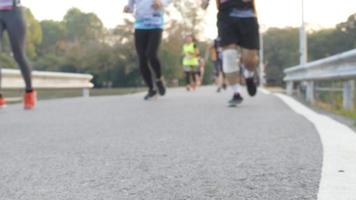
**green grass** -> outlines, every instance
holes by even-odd
[[[342,93],[340,92],[320,92],[317,96],[317,100],[315,104],[315,106],[316,106],[325,110],[342,116],[350,119],[355,120],[354,126],[356,127],[356,109],[352,110],[353,111],[344,110],[343,107],[343,100]],[[356,101],[355,104],[356,106]]]

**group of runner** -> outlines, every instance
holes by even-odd
[[[259,27],[256,14],[255,0],[216,0],[218,11],[217,22],[219,39],[214,42],[215,55],[214,62],[216,73],[215,81],[219,88],[224,88],[226,84],[232,89],[233,95],[228,104],[234,106],[240,104],[243,100],[241,93],[241,76],[245,81],[249,95],[254,96],[257,91],[255,76],[256,67],[258,63],[259,35]],[[124,13],[134,13],[135,19],[135,44],[140,68],[142,76],[149,90],[143,99],[148,100],[153,99],[160,95],[166,95],[166,87],[162,75],[162,68],[158,53],[161,42],[164,23],[164,9],[172,0],[128,0],[128,4],[124,9]],[[31,67],[25,55],[25,45],[26,25],[23,16],[20,0],[0,0],[0,38],[2,38],[3,32],[7,30],[14,57],[20,68],[26,87],[24,97],[24,109],[33,109],[36,104],[36,91],[32,88]],[[201,78],[205,64],[204,59],[201,59],[199,50],[194,42],[194,37],[188,34],[183,47],[183,65],[186,77],[187,86],[187,90],[195,90],[201,83]],[[6,105],[5,99],[0,91],[0,108]],[[202,0],[202,8],[205,9],[209,6],[209,0]],[[241,73],[240,66],[243,66],[243,73]]]
[[[215,41],[214,47],[216,56],[213,59],[216,72],[216,76],[215,81],[219,88],[223,88],[227,85],[232,89],[233,94],[229,104],[234,107],[243,101],[241,94],[241,83],[243,78],[250,96],[255,96],[257,92],[256,74],[256,68],[258,63],[259,35],[259,28],[254,0],[216,0],[218,11],[217,22],[219,39]],[[165,86],[162,80],[161,67],[157,54],[162,36],[162,32],[164,23],[164,7],[170,3],[170,0],[129,0],[128,4],[123,11],[127,13],[134,12],[136,20],[135,25],[135,36],[136,48],[143,77],[149,89],[145,99],[148,100],[154,98],[157,94],[164,95],[166,91]],[[183,46],[183,66],[186,78],[186,86],[188,91],[195,90],[199,84],[199,75],[202,64],[199,50],[195,44],[193,35],[188,35]],[[202,0],[202,8],[205,9],[209,6],[209,0]],[[153,81],[151,77],[155,77]]]

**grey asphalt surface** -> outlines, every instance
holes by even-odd
[[[244,104],[237,108],[229,108],[225,105],[230,93],[216,94],[214,88],[204,88],[196,93],[188,93],[180,89],[170,90],[167,97],[151,102],[142,101],[142,94],[117,97],[105,97],[69,99],[40,102],[39,107],[33,111],[23,111],[21,105],[14,105],[0,111],[0,200],[169,200],[316,200],[321,171],[322,155],[322,148],[319,136],[312,124],[292,111],[275,96],[259,94],[257,98],[246,98]]]

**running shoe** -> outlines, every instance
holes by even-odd
[[[223,89],[226,90],[227,90],[227,84],[224,83],[222,86]]]
[[[239,93],[236,93],[229,102],[229,106],[234,107],[242,103],[243,101],[243,99]]]
[[[246,83],[248,94],[253,97],[254,96],[257,94],[257,85],[254,77],[250,77],[252,78],[246,78]]]
[[[36,91],[32,91],[30,92],[26,92],[24,95],[24,109],[29,110],[34,109],[35,105],[36,107],[37,99],[37,95]]]
[[[157,97],[157,92],[154,90],[149,90],[148,93],[144,98],[144,100],[148,101],[151,100],[158,98]]]
[[[162,96],[164,96],[166,93],[166,88],[164,82],[162,80],[158,80],[156,83],[158,89],[158,93]]]
[[[0,98],[0,109],[6,107],[6,102],[5,97],[4,99],[1,95]]]

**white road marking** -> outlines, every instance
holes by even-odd
[[[318,131],[322,141],[324,153],[323,160],[322,176],[319,189],[318,200],[356,200],[356,133],[348,127],[326,116],[317,113],[308,108],[292,98],[281,94],[275,94],[296,112],[307,118],[307,119],[313,123]]]

